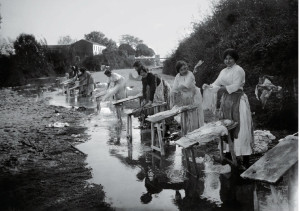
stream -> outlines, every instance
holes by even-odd
[[[233,210],[254,210],[254,193],[255,187],[253,182],[243,180],[239,177],[239,173],[234,169],[229,174],[205,173],[203,164],[198,164],[200,167],[200,177],[198,180],[186,172],[185,161],[183,158],[182,149],[171,142],[167,149],[167,153],[164,158],[151,150],[151,137],[149,129],[139,129],[140,124],[137,118],[133,118],[133,134],[132,143],[128,142],[126,135],[126,116],[123,114],[121,123],[117,120],[114,108],[110,103],[101,103],[101,110],[98,114],[95,110],[97,104],[88,98],[67,97],[63,94],[61,89],[52,89],[44,88],[42,93],[36,93],[37,99],[42,98],[51,97],[49,103],[56,106],[62,106],[70,108],[76,108],[80,107],[84,108],[84,112],[89,116],[88,121],[83,122],[82,125],[88,128],[87,132],[90,137],[87,142],[75,146],[87,155],[86,161],[92,172],[92,178],[87,182],[103,185],[106,196],[106,201],[112,205],[116,210]],[[284,210],[288,210],[286,195],[286,188],[282,185],[278,184],[280,204],[274,200],[275,198],[267,184],[258,183],[256,188],[260,210],[276,210],[279,205]],[[129,107],[125,107],[124,111],[128,111],[134,108]]]

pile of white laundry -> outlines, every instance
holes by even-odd
[[[268,149],[268,145],[273,142],[272,141],[276,139],[276,138],[270,131],[266,130],[258,130],[254,131],[254,154],[257,154],[266,152]]]

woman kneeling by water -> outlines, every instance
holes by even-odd
[[[202,106],[202,96],[200,90],[196,85],[195,78],[192,72],[188,68],[187,63],[183,61],[178,61],[176,64],[176,70],[178,74],[176,75],[171,92],[171,109],[175,106],[197,105],[198,107],[196,110],[188,113],[187,123],[189,130],[193,130],[197,129],[202,126],[203,126],[204,122],[204,118]]]
[[[92,75],[86,68],[82,67],[79,71],[81,72],[80,78],[78,79],[80,80],[79,85],[80,83],[79,93],[83,95],[84,96],[91,96],[93,92],[95,87],[94,78],[93,79]]]
[[[218,89],[218,96],[222,96],[221,101],[219,115],[221,119],[229,119],[239,123],[237,127],[234,132],[234,149],[236,156],[244,156],[244,163],[247,167],[249,164],[249,155],[252,154],[253,136],[252,119],[251,114],[250,107],[247,96],[243,91],[243,87],[245,83],[245,72],[236,62],[239,58],[238,53],[233,49],[227,49],[223,55],[224,62],[227,67],[221,71],[218,77],[214,83],[210,85],[204,84],[203,89]],[[227,152],[229,152],[229,148],[227,145],[225,148]]]

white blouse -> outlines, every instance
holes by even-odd
[[[245,83],[245,73],[243,69],[239,65],[235,64],[231,67],[228,67],[222,70],[219,75],[215,82],[212,84],[210,84],[214,87],[226,86],[225,87],[229,94],[235,92],[240,89],[243,90],[243,87]]]

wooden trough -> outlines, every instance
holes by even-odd
[[[298,137],[294,136],[288,136],[269,151],[249,168],[244,172],[241,175],[242,178],[269,183],[273,198],[277,205],[278,210],[282,209],[281,208],[278,202],[278,195],[275,188],[275,184],[285,175],[288,174],[288,198],[289,210],[297,210],[297,200],[298,178]],[[260,210],[257,195],[256,188],[255,186],[254,192],[255,206],[255,210]]]

